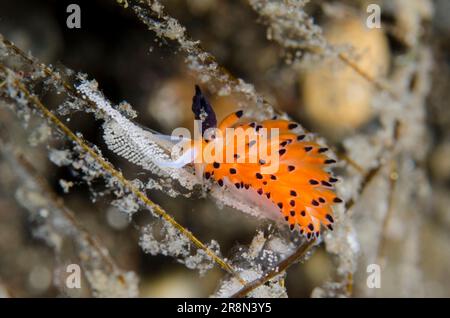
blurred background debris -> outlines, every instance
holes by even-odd
[[[285,271],[245,294],[252,297],[450,297],[450,111],[450,21],[448,0],[362,0],[280,1],[274,0],[102,1],[18,0],[0,2],[0,297],[112,297],[227,297],[239,292],[242,285],[235,276],[227,274],[170,223],[155,220],[156,211],[135,199],[135,194],[104,172],[95,157],[83,155],[76,143],[41,116],[17,82],[38,97],[59,119],[126,177],[141,192],[202,241],[206,247],[235,268],[247,282],[258,279],[264,272],[272,272],[303,243],[269,222],[251,216],[222,202],[220,194],[205,197],[200,190],[183,188],[165,176],[149,173],[114,153],[103,139],[104,117],[60,83],[61,78],[72,85],[79,84],[82,74],[96,80],[103,95],[125,116],[143,126],[167,134],[177,127],[192,128],[191,102],[195,83],[203,87],[219,119],[243,106],[264,119],[275,111],[296,121],[335,151],[339,159],[335,174],[339,175],[338,191],[347,204],[337,209],[335,231],[326,233],[317,246],[311,246],[294,261],[288,262]],[[71,3],[81,5],[81,29],[68,29],[66,8]],[[82,272],[81,288],[67,288],[68,264],[79,264]],[[368,4],[377,4],[381,9],[381,29],[367,29]],[[368,265],[377,264],[381,269],[381,288],[368,288]],[[57,76],[48,75],[45,66]],[[22,49],[24,58],[13,47]]]

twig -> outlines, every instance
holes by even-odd
[[[352,167],[360,174],[364,174],[365,172],[363,168],[345,153],[339,151],[335,151],[337,156],[339,159],[344,161],[347,162],[348,165]]]
[[[354,61],[349,58],[344,54],[339,52],[338,57],[344,64],[345,64],[351,68],[358,74],[372,84],[378,89],[386,92],[395,100],[399,101],[400,97],[389,87],[382,81],[375,78],[366,72]]]
[[[348,273],[346,279],[347,280],[346,287],[347,297],[351,297],[351,296],[353,292],[353,273]]]
[[[300,11],[305,4],[301,4],[295,1],[275,2],[286,10],[284,11],[281,9],[277,20],[273,20],[269,13],[272,10],[263,10],[269,1],[249,1],[250,6],[259,16],[264,18],[263,23],[272,27],[280,32],[280,30],[284,33],[288,34],[289,41],[283,42],[278,36],[271,36],[270,39],[276,42],[285,49],[292,50],[297,52],[306,51],[316,54],[323,54],[328,49],[336,51],[332,45],[313,27],[317,26],[310,20],[295,21],[299,18],[294,15]],[[377,89],[385,91],[395,100],[400,100],[396,93],[381,80],[375,78],[364,70],[354,61],[343,53],[338,51],[337,58],[352,69],[359,75],[376,87]],[[319,45],[302,45],[301,41],[305,39],[304,28],[310,30],[311,34],[315,35],[321,44]],[[289,19],[293,20],[294,26],[278,22]]]
[[[379,243],[376,255],[377,264],[382,264],[384,260],[384,256],[386,243],[386,233],[388,229],[389,223],[391,219],[394,212],[394,202],[396,189],[396,185],[398,180],[398,175],[396,162],[393,159],[391,166],[389,177],[389,189],[387,201],[388,201],[388,205],[386,214],[383,220]]]
[[[259,278],[251,282],[246,285],[240,290],[231,296],[233,298],[237,298],[246,296],[250,292],[284,271],[292,265],[299,259],[305,255],[310,249],[316,245],[314,240],[303,245],[299,246],[297,250],[292,254],[280,263],[275,269],[268,272],[263,275]],[[381,163],[374,168],[368,171],[365,175],[361,183],[360,188],[358,192],[358,198],[362,194],[370,182],[378,173],[383,166]],[[353,290],[353,277],[351,273],[349,273],[346,278],[347,279],[346,288],[347,294],[351,295]],[[352,198],[346,202],[345,206],[345,210],[348,211],[353,207],[356,201]]]
[[[71,140],[80,147],[87,153],[102,167],[104,171],[112,176],[128,189],[137,198],[147,207],[173,226],[183,235],[187,238],[198,248],[204,250],[209,257],[224,270],[238,278],[241,283],[245,285],[245,282],[235,271],[232,266],[218,256],[209,248],[204,244],[194,235],[163,210],[160,206],[152,201],[141,191],[123,176],[122,173],[115,169],[112,164],[108,162],[99,155],[79,137],[75,134],[64,124],[49,110],[43,105],[41,101],[26,88],[24,84],[15,79],[14,84],[24,95],[27,100],[36,106],[43,116],[50,121]],[[14,71],[0,64],[0,69],[5,73]]]
[[[45,198],[46,206],[52,213],[53,219],[46,219],[46,223],[54,229],[51,230],[58,234],[62,234],[76,243],[77,249],[77,253],[82,265],[88,268],[94,267],[101,269],[104,274],[115,278],[118,284],[126,288],[126,279],[123,275],[122,271],[116,263],[111,257],[108,250],[90,233],[80,224],[76,218],[74,213],[64,204],[64,200],[53,191],[44,178],[40,175],[32,164],[26,159],[24,155],[7,143],[0,139],[0,151],[20,173],[18,175],[28,182],[31,180],[33,184],[32,189],[36,191]],[[56,217],[64,220],[64,230],[69,224],[70,228],[62,232],[61,227],[52,222]],[[91,293],[95,295],[95,285],[88,278],[88,282],[91,288]],[[23,206],[31,213],[37,212],[27,204]],[[91,253],[85,253],[85,247],[89,247]],[[94,260],[93,257],[98,258]],[[60,222],[55,223],[60,224]]]
[[[2,41],[4,45],[16,55],[21,57],[25,62],[34,67],[38,68],[44,72],[47,76],[51,78],[55,81],[62,85],[68,94],[68,95],[82,100],[90,107],[103,113],[105,112],[98,108],[96,104],[90,100],[83,99],[79,92],[69,83],[60,76],[55,73],[52,69],[43,63],[38,63],[31,58],[29,56],[13,43],[5,38],[0,34],[0,41]]]
[[[303,244],[297,248],[297,250],[292,254],[279,263],[276,268],[265,273],[259,278],[246,284],[244,287],[231,296],[231,298],[240,298],[244,297],[253,290],[257,288],[273,278],[283,272],[298,260],[305,256],[308,251],[316,244],[316,240],[312,240],[304,244]]]
[[[20,153],[7,144],[0,140],[1,151],[6,158],[11,156],[14,160],[14,163],[19,165],[19,166],[33,181],[39,188],[42,194],[46,196],[49,200],[61,213],[65,220],[69,222],[86,240],[93,249],[95,249],[102,258],[110,271],[117,267],[115,263],[108,254],[104,252],[104,247],[101,247],[95,238],[82,227],[75,217],[73,212],[65,205],[63,199],[55,193],[44,179],[36,170],[32,164],[26,159],[22,153]]]

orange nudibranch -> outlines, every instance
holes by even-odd
[[[212,143],[213,154],[232,152],[234,160],[214,161],[202,161],[198,164],[205,179],[213,180],[220,186],[228,186],[240,192],[252,195],[259,200],[265,200],[280,217],[284,218],[291,230],[298,229],[301,234],[310,239],[320,235],[322,225],[332,230],[334,221],[332,208],[334,204],[342,202],[336,195],[333,184],[338,181],[330,172],[328,166],[337,162],[326,155],[328,149],[312,141],[307,141],[304,134],[295,133],[300,128],[297,123],[283,119],[274,118],[259,122],[245,120],[245,115],[243,111],[237,111],[225,117],[218,126],[213,109],[202,94],[200,88],[196,85],[196,93],[193,99],[192,109],[196,118],[202,121],[202,145],[206,147]],[[231,144],[224,142],[219,143],[214,140],[217,136],[206,136],[205,131],[210,128],[217,128],[218,132],[226,134],[227,128],[234,128],[233,140],[243,138],[247,141],[244,146],[238,149],[235,143]],[[277,154],[278,165],[276,170],[269,173],[263,173],[273,159],[268,155],[274,152]],[[264,135],[268,140],[263,145],[267,148],[264,152],[258,151],[252,152],[252,147],[258,147],[257,141],[264,130]],[[252,162],[244,159],[249,157],[250,152],[256,156]],[[276,129],[278,133],[274,135],[266,132],[271,129]]]

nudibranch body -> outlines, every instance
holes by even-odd
[[[298,229],[301,234],[309,239],[320,236],[322,224],[332,231],[333,217],[332,205],[343,201],[336,196],[333,185],[338,180],[331,175],[328,166],[336,162],[326,155],[328,149],[312,141],[307,141],[304,134],[298,133],[299,125],[291,121],[275,118],[259,122],[247,120],[243,111],[237,111],[225,117],[218,126],[213,109],[197,86],[192,108],[196,118],[201,121],[202,141],[192,144],[196,154],[195,166],[205,179],[211,180],[222,187],[230,187],[248,197],[264,202],[267,209],[274,211],[287,222],[291,230]],[[239,140],[246,140],[241,144]],[[217,128],[208,133],[213,128]]]

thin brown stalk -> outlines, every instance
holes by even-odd
[[[68,95],[79,99],[86,103],[91,108],[104,113],[103,110],[99,109],[96,104],[91,101],[87,99],[83,99],[79,92],[69,83],[62,77],[57,74],[49,67],[43,63],[39,63],[34,60],[13,43],[5,38],[0,36],[0,41],[2,41],[5,46],[17,56],[20,56],[25,62],[31,66],[38,68],[47,76],[64,87],[65,90]]]
[[[398,180],[397,166],[394,160],[391,164],[389,179],[389,189],[387,201],[388,201],[387,211],[385,216],[383,220],[379,243],[378,248],[376,255],[377,263],[379,264],[383,264],[384,260],[386,244],[386,234],[388,229],[389,223],[394,213],[394,202],[396,189],[396,185]]]
[[[108,269],[108,271],[112,271],[117,266],[113,260],[108,254],[104,252],[104,247],[99,245],[97,239],[84,229],[75,217],[74,213],[65,205],[63,199],[56,194],[51,188],[43,177],[38,173],[33,165],[27,160],[23,154],[14,149],[10,146],[0,141],[0,145],[2,146],[2,151],[5,156],[9,156],[13,158],[15,164],[16,164],[26,173],[27,177],[31,178],[41,191],[40,192],[48,199],[51,204],[57,208],[67,222],[71,224],[86,240],[92,249],[93,249],[100,255]]]
[[[358,74],[363,78],[369,82],[375,87],[380,90],[387,92],[394,100],[399,100],[400,98],[398,96],[391,88],[384,84],[384,82],[378,79],[376,79],[371,75],[366,72],[354,61],[342,53],[338,53],[338,58],[345,64],[351,68]]]
[[[92,157],[102,168],[105,172],[113,177],[127,189],[148,208],[173,226],[183,235],[187,238],[198,248],[204,250],[207,255],[217,264],[223,269],[234,276],[238,278],[241,283],[245,285],[245,281],[235,272],[231,265],[217,255],[194,235],[180,224],[157,204],[152,201],[141,191],[121,174],[122,173],[115,169],[112,164],[108,162],[104,159],[94,150],[64,124],[49,110],[45,106],[39,99],[28,90],[24,84],[15,79],[14,84],[24,95],[27,100],[36,107],[39,112],[47,119],[57,127],[60,131]],[[14,71],[0,64],[0,69],[5,73]]]
[[[299,246],[295,252],[286,258],[278,264],[276,268],[265,273],[259,278],[246,284],[244,287],[232,295],[231,298],[240,298],[244,297],[249,293],[278,275],[282,273],[292,265],[298,260],[305,256],[316,243],[316,240],[312,240],[308,242]]]

